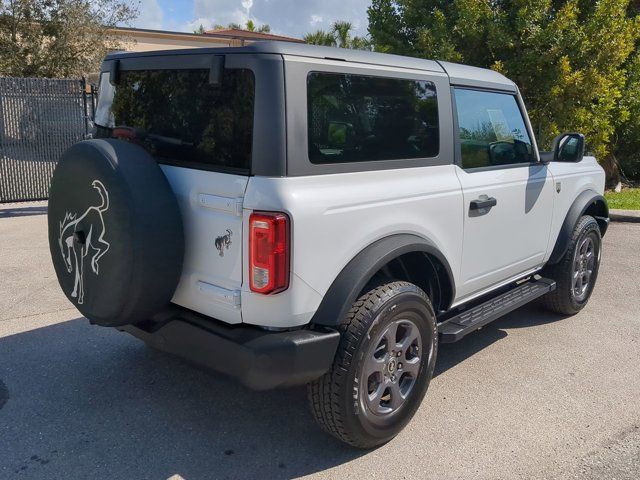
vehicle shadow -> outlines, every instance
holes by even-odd
[[[367,453],[346,446],[319,430],[308,412],[305,388],[261,392],[253,392],[222,376],[196,368],[176,358],[150,349],[136,339],[116,330],[90,326],[85,319],[78,319],[0,339],[0,383],[5,385],[5,403],[0,408],[0,478],[10,478],[19,473],[21,478],[58,478],[167,479],[176,474],[185,479],[294,478],[342,464]]]
[[[0,437],[4,446],[0,451],[0,478],[9,478],[19,473],[22,478],[61,478],[74,479],[97,478],[160,478],[209,479],[262,478],[287,479],[322,471],[374,452],[366,452],[347,447],[318,429],[307,409],[305,388],[261,392],[251,392],[230,379],[197,368],[179,359],[150,349],[137,340],[113,329],[90,326],[84,318],[74,320],[6,337],[0,338],[0,388]],[[507,335],[503,329],[547,323],[555,318],[542,312],[522,309],[454,344],[442,345],[435,374],[442,373]]]
[[[436,376],[441,374],[494,343],[508,336],[505,330],[519,328],[526,328],[540,326],[562,320],[567,317],[555,313],[549,312],[535,305],[527,305],[491,323],[479,330],[468,335],[458,342],[451,344],[439,344],[438,358],[434,374]]]
[[[0,208],[0,218],[6,218],[27,216],[40,215],[47,215],[47,205],[44,206],[17,207],[6,207]]]

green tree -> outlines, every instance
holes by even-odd
[[[525,97],[536,133],[542,146],[549,147],[554,136],[563,131],[576,130],[586,134],[589,147],[602,160],[612,152],[611,145],[616,132],[628,121],[631,106],[621,101],[627,86],[629,62],[640,34],[640,22],[630,0],[479,0],[373,0],[368,12],[370,34],[376,50],[465,63],[497,70],[515,81]]]
[[[352,36],[353,25],[349,22],[345,21],[335,21],[332,26],[330,31],[320,30],[307,34],[303,38],[307,43],[311,44],[327,46],[335,46],[342,48],[365,50],[372,50],[371,42],[366,37]]]
[[[121,48],[117,37],[110,32],[109,28],[131,21],[138,13],[126,0],[105,0],[97,3],[87,0],[0,0],[0,75],[11,76],[64,77],[78,76],[97,71],[102,59],[108,51]]]
[[[629,113],[621,122],[614,138],[614,161],[619,164],[622,179],[614,178],[614,184],[618,180],[632,180],[640,183],[640,49],[636,49],[627,66],[628,75],[621,102],[621,110]]]

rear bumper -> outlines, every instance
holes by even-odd
[[[323,375],[331,366],[339,341],[339,333],[335,331],[324,331],[302,330],[275,332],[269,332],[248,326],[227,326],[216,321],[189,314],[188,318],[176,317],[152,330],[129,325],[120,328],[160,350],[174,354],[221,373],[234,377],[247,387],[257,390],[261,390],[305,384]]]

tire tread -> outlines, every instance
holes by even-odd
[[[578,312],[587,302],[586,300],[578,309],[572,300],[570,292],[572,288],[571,275],[566,273],[572,271],[574,252],[583,232],[590,225],[594,225],[600,231],[596,221],[592,216],[585,215],[580,218],[573,231],[571,239],[567,250],[561,261],[554,265],[550,265],[544,268],[543,275],[556,281],[556,289],[540,298],[540,305],[553,312],[565,315],[572,315]]]
[[[350,308],[338,329],[341,335],[341,339],[332,368],[324,376],[313,382],[309,383],[307,388],[308,398],[312,413],[316,421],[324,431],[346,443],[359,448],[373,446],[358,438],[354,438],[345,427],[344,422],[345,413],[342,408],[339,396],[348,378],[348,371],[360,345],[369,328],[368,320],[376,306],[386,297],[391,297],[398,288],[412,287],[428,301],[426,294],[420,289],[411,283],[402,281],[395,281],[378,286],[359,297]]]

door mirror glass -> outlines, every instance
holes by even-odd
[[[566,133],[558,136],[554,141],[554,161],[565,162],[579,162],[584,158],[585,140],[584,135],[577,133]]]

